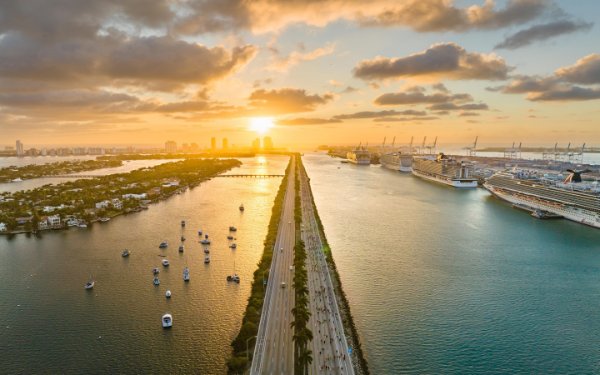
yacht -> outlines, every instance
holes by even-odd
[[[182,242],[186,240],[186,239],[182,234],[181,239]]]
[[[90,277],[89,281],[85,283],[84,288],[90,290],[88,289],[93,289],[93,288],[95,284],[95,280],[94,280]]]
[[[165,267],[168,267],[169,265],[169,261],[167,259],[163,259],[162,261],[162,265]]]
[[[208,237],[209,237],[208,234],[205,234],[205,238],[200,241],[201,244],[206,245],[210,245],[211,243],[211,242]]]
[[[202,230],[198,230],[198,235],[201,236],[202,236],[203,232]]]
[[[237,231],[237,228],[233,226],[230,226],[229,229],[229,231],[233,232]]]
[[[229,247],[232,249],[236,249],[237,247],[236,243],[232,243]]]
[[[16,178],[10,181],[13,182],[22,182],[23,180],[19,177],[17,178]]]
[[[171,296],[172,294],[170,290],[167,290],[165,294],[166,298],[171,298]]]
[[[122,257],[127,257],[131,254],[130,253],[128,249],[126,249],[122,252],[121,256],[122,254]]]
[[[158,286],[160,283],[160,281],[158,277],[156,275],[153,280],[153,284]]]
[[[102,222],[106,222],[110,221],[110,218],[108,217],[103,217],[98,219],[100,220],[98,221]]]
[[[181,222],[181,226],[182,228],[185,227],[186,223],[185,220],[182,220]]]
[[[232,275],[228,275],[227,277],[227,281],[231,281],[233,282],[240,283],[240,277],[235,273]]]
[[[243,203],[239,206],[239,209],[242,213],[245,209]]]
[[[167,313],[162,316],[162,327],[165,328],[171,328],[173,324],[173,319],[171,314],[170,314]]]
[[[155,275],[159,274],[160,271],[159,268],[155,268],[157,267],[153,268],[153,274]]]
[[[210,252],[211,251],[207,248],[204,248],[204,252],[205,254],[209,254]]]
[[[184,246],[182,243],[179,247],[179,252],[184,252]]]
[[[80,228],[87,228],[87,224],[83,221],[81,221],[76,225]]]
[[[187,267],[185,267],[183,273],[183,280],[185,281],[189,281],[190,279],[190,275],[189,268]]]
[[[210,257],[209,255],[205,255],[204,259],[204,263],[206,264],[210,263]]]
[[[231,235],[228,235],[227,238],[228,240],[232,240],[235,238]]]
[[[165,239],[165,241],[161,242],[159,246],[159,248],[166,248],[168,247],[168,243]]]

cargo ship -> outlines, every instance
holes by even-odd
[[[440,152],[437,156],[422,156],[413,158],[412,167],[412,171],[413,175],[432,181],[444,184],[458,188],[476,188],[478,185],[478,180],[473,174],[473,165],[467,161],[458,161]]]
[[[580,174],[588,172],[588,170],[580,171],[569,170],[569,176],[562,182],[551,181],[540,177],[534,172],[517,170],[499,172],[495,174],[484,183],[484,187],[495,196],[516,206],[525,207],[545,214],[541,217],[551,217],[548,215],[560,216],[570,220],[600,229],[600,186],[598,181],[583,181]]]

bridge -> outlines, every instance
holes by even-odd
[[[218,175],[213,177],[219,177],[226,178],[224,177],[231,178],[271,178],[284,177],[284,175],[280,174],[221,174],[223,175]]]

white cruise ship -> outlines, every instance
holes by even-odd
[[[412,170],[413,157],[412,154],[399,152],[394,152],[382,154],[380,158],[381,165],[386,168],[389,169],[402,172],[410,173]]]
[[[359,165],[370,165],[371,161],[371,155],[369,151],[364,147],[358,146],[357,148],[347,153],[347,160],[351,163]]]
[[[478,180],[473,175],[473,166],[470,162],[460,161],[450,158],[442,153],[439,153],[436,157],[430,156],[414,157],[412,165],[412,173],[416,176],[432,181],[459,188],[476,188],[478,185]]]
[[[484,187],[495,196],[518,207],[523,207],[564,217],[564,218],[594,227],[600,228],[600,186],[597,181],[593,182],[583,182],[580,174],[587,172],[569,170],[570,174],[564,182],[549,181],[524,171],[497,172],[484,183]]]

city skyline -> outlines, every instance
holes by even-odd
[[[577,144],[599,145],[598,108],[600,97],[600,56],[594,42],[600,35],[597,25],[600,7],[597,3],[535,0],[487,1],[378,1],[369,3],[330,1],[317,3],[258,2],[221,5],[165,0],[142,5],[126,1],[117,5],[98,1],[87,7],[66,1],[60,12],[50,12],[48,3],[29,7],[26,0],[3,8],[4,18],[17,20],[0,26],[0,130],[3,144],[15,144],[8,139],[20,139],[29,144],[163,144],[170,134],[202,144],[212,136],[228,139],[230,145],[244,145],[267,133],[285,148],[308,148],[323,144],[380,143],[385,136],[406,144],[411,137],[438,136],[441,144],[466,145],[479,135],[481,144],[509,145],[514,141],[532,145]]]

